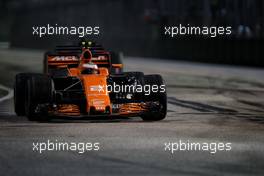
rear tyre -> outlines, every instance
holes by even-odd
[[[111,59],[111,64],[123,64],[122,59],[119,53],[111,51],[110,53]],[[112,67],[111,72],[112,74],[116,74],[116,70],[113,68]],[[118,72],[121,73],[123,72],[123,68],[120,68],[122,69]]]
[[[149,86],[153,88],[153,86],[158,87],[158,91],[151,90],[149,95],[145,95],[145,101],[148,102],[157,102],[158,104],[156,108],[154,108],[159,110],[157,111],[150,111],[146,113],[145,113],[140,117],[145,121],[158,121],[162,120],[166,117],[167,111],[167,95],[162,77],[159,75],[145,75],[144,77],[145,85]]]
[[[44,121],[48,120],[48,118],[47,111],[42,108],[39,107],[39,105],[44,104],[50,103],[52,100],[52,94],[53,90],[52,85],[52,81],[48,76],[36,74],[32,74],[27,80],[26,90],[25,105],[25,111],[26,115],[30,121]]]

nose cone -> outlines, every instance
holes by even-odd
[[[108,111],[109,112],[111,112],[111,108],[110,98],[107,89],[107,81],[106,76],[102,75],[84,75],[82,78],[86,96],[87,104],[87,112],[91,114],[104,114]]]

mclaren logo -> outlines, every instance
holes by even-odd
[[[56,56],[54,57],[50,57],[49,60],[52,61],[78,61],[78,58],[74,56]]]

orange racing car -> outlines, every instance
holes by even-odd
[[[145,75],[141,72],[123,72],[123,65],[117,54],[106,51],[102,46],[92,42],[84,41],[76,46],[57,46],[54,52],[46,52],[44,59],[44,74],[32,73],[21,73],[16,75],[14,89],[14,101],[15,111],[18,116],[27,116],[29,120],[34,120],[39,121],[49,119],[54,116],[75,116],[79,117],[86,116],[92,117],[103,116],[122,116],[126,117],[131,116],[139,116],[146,121],[158,121],[166,118],[167,106],[167,100],[166,89],[161,75]]]

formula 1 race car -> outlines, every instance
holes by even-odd
[[[14,90],[14,101],[15,111],[18,116],[27,116],[29,120],[38,121],[47,120],[55,116],[74,116],[81,117],[86,116],[90,117],[105,116],[122,116],[126,117],[131,116],[139,116],[146,121],[158,121],[166,118],[167,106],[167,100],[166,89],[161,75],[145,75],[141,72],[123,72],[123,65],[118,55],[112,52],[108,52],[100,45],[93,42],[83,41],[79,45],[73,46],[57,46],[55,51],[46,53],[44,59],[44,74],[32,73],[21,73],[16,75]]]

